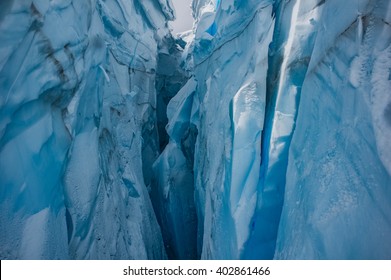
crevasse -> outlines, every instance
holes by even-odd
[[[91,0],[87,1],[9,0],[0,2],[0,226],[0,258],[5,259],[363,259],[391,259],[391,156],[388,142],[391,136],[391,3],[387,0],[311,0],[307,1],[253,0],[192,0],[194,29],[175,37],[170,33],[168,22],[176,17],[171,0]]]

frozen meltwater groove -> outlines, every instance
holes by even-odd
[[[171,0],[56,0],[0,1],[0,227],[0,258],[5,259],[366,259],[391,259],[391,111],[391,2],[387,0],[290,0],[192,0],[194,29],[173,38],[167,23],[176,17]]]

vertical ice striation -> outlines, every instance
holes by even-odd
[[[170,37],[166,22],[175,17],[170,1],[70,1],[2,1],[0,29],[0,132],[0,221],[2,230],[0,234],[0,258],[52,259],[57,258],[124,259],[166,258],[160,231],[144,181],[143,170],[150,170],[159,153],[156,119],[156,96],[155,83],[158,53],[163,41]]]

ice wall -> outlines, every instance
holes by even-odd
[[[186,107],[188,112],[171,118],[169,127],[182,127],[170,137],[170,142],[163,154],[172,156],[159,161],[157,173],[163,176],[159,183],[162,195],[176,194],[181,177],[176,174],[185,160],[192,160],[178,144],[184,132],[193,125],[198,129],[194,152],[194,180],[195,202],[198,220],[198,256],[208,259],[270,258],[303,259],[353,259],[390,258],[391,205],[390,201],[390,156],[388,147],[390,106],[390,5],[389,1],[253,1],[196,1],[192,4],[195,21],[192,43],[186,46],[184,58],[197,85],[184,87],[180,98],[174,106],[181,112]],[[181,209],[181,201],[169,201],[167,206]],[[186,179],[181,187],[191,189],[191,184]],[[175,216],[166,219],[175,223]],[[188,171],[182,167],[181,176]],[[174,181],[176,188],[169,187]]]
[[[161,235],[144,180],[143,169],[149,171],[159,152],[156,119],[156,100],[155,79],[160,46],[170,37],[166,22],[175,17],[170,1],[73,1],[25,0],[21,1],[2,1],[0,19],[0,220],[0,255],[2,259],[55,259],[59,258],[102,259],[139,259],[154,258],[161,259],[166,257]]]
[[[317,33],[307,74],[302,87],[296,127],[289,152],[289,162],[286,177],[285,201],[280,224],[275,258],[287,259],[391,259],[391,174],[389,138],[390,134],[390,96],[391,83],[390,79],[391,59],[391,1],[327,1],[319,18],[319,29]]]

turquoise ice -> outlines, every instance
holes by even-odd
[[[0,227],[0,259],[374,259],[391,259],[391,2],[387,0],[290,0],[192,0],[194,28],[175,37],[171,34],[169,22],[175,19],[175,10],[170,0],[27,0],[17,1],[8,0],[0,2]]]

